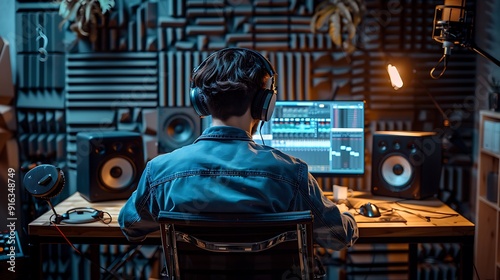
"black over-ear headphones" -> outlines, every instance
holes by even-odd
[[[258,52],[253,50],[241,48],[225,48],[210,55],[197,67],[192,71],[193,75],[201,68],[204,66],[211,57],[229,50],[245,50],[252,53],[261,61],[272,80],[272,84],[270,89],[262,89],[257,92],[252,103],[251,113],[253,118],[265,121],[268,121],[272,116],[277,96],[275,89],[274,80],[275,72],[274,68],[271,64],[268,59]],[[201,117],[209,116],[210,114],[207,103],[206,97],[201,89],[192,85],[190,93],[191,102],[197,114]]]

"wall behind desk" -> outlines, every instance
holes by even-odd
[[[371,135],[376,130],[431,130],[442,129],[442,119],[422,87],[414,86],[403,94],[394,92],[387,79],[384,65],[389,58],[411,58],[419,80],[424,82],[445,111],[450,111],[461,121],[457,133],[465,147],[451,145],[446,152],[448,163],[455,162],[470,167],[470,149],[473,132],[473,116],[459,113],[466,110],[464,100],[475,91],[475,54],[465,50],[456,49],[445,77],[438,80],[430,79],[429,72],[442,55],[442,47],[431,39],[434,8],[443,1],[366,1],[367,12],[358,31],[359,41],[355,52],[349,55],[332,43],[326,32],[312,33],[309,25],[313,14],[320,1],[220,1],[215,4],[211,2],[174,0],[144,1],[118,1],[97,29],[96,41],[92,42],[87,38],[77,38],[67,24],[60,26],[62,19],[58,14],[58,5],[52,1],[16,1],[16,92],[21,164],[40,161],[60,165],[68,174],[66,195],[75,191],[77,157],[76,134],[81,131],[108,130],[140,131],[145,140],[146,155],[151,158],[158,154],[158,108],[189,107],[189,79],[193,68],[212,52],[225,47],[236,46],[252,48],[262,52],[276,67],[278,74],[277,80],[278,98],[284,100],[366,100],[366,175],[359,178],[318,178],[325,190],[330,190],[333,183],[347,184],[356,189],[369,190],[371,173]],[[40,42],[37,38],[41,30],[47,37],[47,59],[42,62],[39,51]],[[466,193],[471,186],[464,186]]]

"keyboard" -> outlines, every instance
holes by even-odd
[[[10,260],[13,256],[15,260],[15,258],[19,258],[23,257],[22,247],[20,241],[17,231],[4,230],[0,232],[0,261],[6,260]]]

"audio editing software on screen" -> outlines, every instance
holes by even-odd
[[[317,174],[333,174],[356,175],[364,173],[364,101],[278,101],[271,120],[265,123],[259,135],[259,131],[253,136],[256,141],[264,138],[264,143],[303,160],[308,163],[310,172]]]

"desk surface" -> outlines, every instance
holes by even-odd
[[[360,241],[365,238],[369,239],[378,238],[392,239],[397,238],[412,238],[417,237],[425,242],[425,238],[474,237],[474,224],[440,201],[434,198],[423,200],[403,200],[396,198],[374,196],[365,192],[354,192],[353,196],[349,198],[349,202],[355,209],[367,202],[373,203],[383,209],[395,209],[407,222],[361,222],[367,220],[358,218],[358,226],[360,233]],[[124,239],[117,220],[119,212],[125,201],[121,200],[91,203],[87,202],[78,192],[55,206],[56,212],[62,214],[75,207],[90,207],[107,212],[112,216],[112,222],[107,224],[96,222],[81,224],[67,224],[61,223],[59,227],[67,237],[96,238]],[[60,233],[50,224],[49,219],[53,214],[52,210],[44,214],[29,224],[28,230],[30,236],[48,237],[60,237]],[[150,237],[160,237],[156,233]],[[428,221],[425,217],[429,217]]]
[[[382,196],[374,196],[369,193],[363,192],[354,192],[353,196],[349,198],[349,202],[353,207],[357,209],[363,204],[370,202],[376,205],[383,211],[395,211],[407,221],[405,222],[392,222],[384,223],[378,222],[374,223],[366,222],[366,217],[360,221],[357,214],[355,217],[358,222],[358,227],[360,231],[360,239],[368,237],[372,238],[381,237],[424,237],[462,237],[466,236],[474,238],[474,224],[459,214],[454,210],[436,198],[430,198],[422,200],[407,200]]]
[[[418,271],[418,243],[458,243],[462,244],[458,267],[459,271],[459,279],[472,279],[472,274],[474,234],[475,225],[435,198],[417,201],[413,200],[402,201],[396,198],[372,196],[370,193],[354,192],[353,196],[349,198],[349,204],[356,209],[368,201],[384,209],[395,209],[407,222],[366,222],[367,217],[354,216],[358,222],[359,236],[357,243],[409,243],[409,260],[408,279],[417,279]],[[79,193],[75,193],[55,207],[57,213],[61,215],[70,209],[78,207],[90,207],[107,212],[112,216],[112,222],[108,224],[99,221],[85,224],[66,224],[62,223],[57,227],[51,226],[49,220],[53,213],[49,211],[29,224],[28,229],[32,244],[33,254],[42,258],[42,254],[37,245],[44,243],[64,243],[65,241],[59,230],[74,244],[128,244],[118,225],[117,219],[119,212],[125,201],[112,201],[93,203],[87,202]],[[159,231],[148,236],[141,244],[149,244],[160,245]],[[98,268],[94,273],[96,279],[100,279],[100,273]]]

